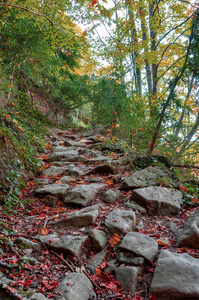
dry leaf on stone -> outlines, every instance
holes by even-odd
[[[120,241],[121,237],[115,233],[114,232],[114,236],[109,240],[110,245],[112,246],[117,245]]]
[[[49,233],[49,229],[45,228],[39,228],[38,232],[39,234],[44,236],[48,234]]]

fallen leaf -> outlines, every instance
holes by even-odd
[[[39,228],[38,232],[39,234],[44,236],[48,234],[49,232],[50,231],[46,228]]]
[[[114,232],[114,236],[109,240],[109,242],[111,246],[116,245],[120,242],[121,237],[115,233]]]

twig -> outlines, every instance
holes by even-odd
[[[64,262],[72,272],[75,272],[74,268],[63,258],[58,254],[52,250],[50,250],[50,251]]]
[[[19,295],[14,291],[4,282],[0,280],[0,287],[4,289],[5,289],[5,291],[11,295],[14,299],[21,300],[25,300],[25,298],[24,298]]]

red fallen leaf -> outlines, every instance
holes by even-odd
[[[149,300],[156,300],[157,299],[156,295],[150,295],[149,298]]]
[[[24,288],[32,283],[32,280],[28,280],[24,283],[23,287],[24,285]]]
[[[105,261],[101,263],[100,266],[101,269],[104,269],[110,265]]]
[[[50,244],[54,243],[53,242],[53,240],[51,239],[49,239]]]
[[[136,296],[135,294],[133,298],[130,299],[133,300],[142,300],[143,299],[140,295],[136,294]]]
[[[13,279],[17,279],[16,278],[13,274],[9,273],[9,276],[13,278]]]
[[[72,286],[72,284],[68,282],[67,284],[68,286]]]
[[[90,254],[92,257],[94,255],[93,251],[91,251]]]

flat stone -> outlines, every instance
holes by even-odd
[[[71,203],[79,205],[84,207],[88,205],[91,200],[95,198],[100,189],[106,186],[105,184],[101,184],[93,183],[91,184],[87,184],[89,185],[84,184],[77,186],[74,188],[68,191],[67,195],[65,196],[64,201],[66,203]]]
[[[65,184],[51,184],[49,185],[44,186],[41,188],[39,188],[35,190],[35,195],[39,197],[40,196],[48,195],[52,195],[58,197],[62,197],[64,196],[66,192],[69,187],[69,185]]]
[[[97,157],[90,159],[89,158],[89,163],[96,165],[97,164],[102,163],[106,163],[112,161],[112,159],[111,158],[107,156],[101,156],[103,155]]]
[[[158,251],[158,245],[156,241],[150,237],[146,235],[136,232],[130,232],[125,235],[125,236],[122,241],[121,245],[119,247],[121,250],[128,251],[136,256],[142,257],[151,263],[153,262]]]
[[[150,289],[150,294],[156,295],[157,300],[161,299],[162,300],[198,300],[199,298],[199,259],[194,258],[187,254],[182,254],[170,252],[167,250],[161,250],[155,269],[153,278]]]
[[[87,146],[83,143],[70,140],[66,139],[64,142],[64,146],[66,146],[71,147],[69,146],[78,147],[85,147]]]
[[[132,200],[136,201],[139,204],[145,207],[146,207],[147,211],[149,215],[164,215],[171,216],[178,213],[180,209],[180,204],[179,199],[181,199],[182,195],[181,191],[179,191],[169,188],[151,186],[146,188],[137,189],[132,192]]]
[[[96,299],[96,295],[93,289],[92,283],[91,282],[87,277],[86,275],[74,272],[72,272],[61,280],[57,289],[61,291],[62,296],[64,300],[92,300]]]
[[[120,282],[123,289],[128,290],[134,294],[136,289],[137,283],[137,279],[140,271],[140,267],[126,266],[124,267],[117,267],[115,270],[115,279]]]
[[[116,202],[120,195],[122,194],[121,191],[117,190],[114,190],[110,189],[106,191],[103,196],[103,201],[107,203],[112,203]]]
[[[76,159],[78,155],[78,151],[76,150],[67,150],[69,151],[59,152],[53,152],[49,157],[49,161],[61,161],[61,160],[65,161],[72,162],[76,161]]]
[[[161,167],[157,166],[155,167],[148,167],[142,170],[138,171],[137,171],[132,175],[131,176],[122,178],[123,182],[122,185],[122,189],[128,190],[142,187],[155,186],[157,185],[157,183],[166,178],[172,183],[172,180],[170,179],[172,176],[171,172],[169,171],[164,167]]]
[[[59,220],[55,222],[51,222],[51,224],[61,227],[68,227],[72,226],[79,227],[88,226],[94,224],[99,214],[99,205],[94,205],[74,212],[70,214],[67,214]]]
[[[35,238],[39,240],[43,243],[49,246],[54,249],[58,249],[72,255],[72,256],[76,256],[80,257],[82,253],[84,246],[88,244],[89,241],[88,236],[76,236],[70,235],[58,237],[56,234],[51,234],[45,236],[37,235]]]
[[[199,209],[189,216],[185,223],[184,227],[178,231],[177,240],[179,248],[180,247],[191,247],[189,248],[199,249]]]
[[[89,236],[92,249],[94,249],[96,251],[101,251],[105,246],[107,242],[107,237],[106,233],[100,230],[95,229],[91,229],[86,232],[88,235]]]
[[[130,231],[135,228],[136,224],[136,217],[135,212],[132,211],[122,210],[115,209],[108,214],[105,221],[105,225],[109,231],[109,232],[113,233],[122,234],[127,233],[125,232]]]
[[[64,173],[68,170],[68,168],[66,165],[65,167],[51,166],[51,167],[44,170],[43,173],[45,175],[51,176],[56,175],[60,175]]]
[[[144,258],[142,257],[137,257],[133,254],[129,253],[119,252],[117,259],[121,265],[122,264],[123,264],[131,266],[143,266],[144,264]]]

